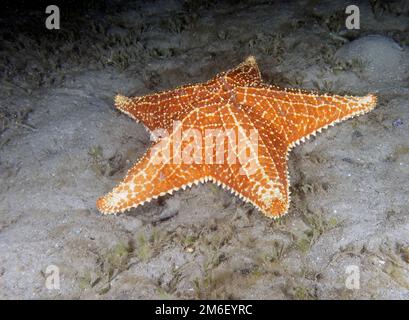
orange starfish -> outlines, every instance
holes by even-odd
[[[141,97],[129,98],[119,95],[115,99],[116,107],[134,119],[141,122],[154,133],[157,142],[129,171],[123,181],[109,193],[97,201],[97,207],[104,214],[121,212],[140,205],[158,197],[200,182],[212,181],[232,191],[246,202],[250,202],[268,217],[277,218],[288,212],[289,204],[289,183],[287,167],[288,152],[295,145],[325,128],[338,122],[371,111],[376,106],[376,97],[370,94],[362,97],[329,95],[295,89],[283,89],[263,83],[255,59],[251,57],[235,68],[217,75],[211,80],[202,84],[183,86],[171,91]],[[219,144],[214,148],[203,142],[215,141]],[[233,154],[240,161],[230,161]],[[233,132],[233,138],[227,134],[222,135],[227,132]],[[218,132],[209,138],[209,132]],[[163,134],[157,134],[160,128]],[[169,135],[165,133],[173,129]]]

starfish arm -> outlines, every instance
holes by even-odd
[[[133,207],[136,207],[150,200],[182,188],[208,180],[208,174],[207,167],[203,163],[203,158],[204,151],[202,141],[196,140],[192,142],[190,138],[195,138],[200,139],[205,136],[203,130],[216,124],[217,118],[212,119],[209,115],[202,112],[201,109],[207,109],[209,113],[214,114],[217,107],[214,105],[210,107],[197,108],[193,110],[181,121],[176,125],[168,136],[162,138],[153,146],[149,149],[147,153],[128,173],[124,181],[116,187],[109,193],[97,201],[97,208],[102,212],[106,214],[111,213],[122,212]],[[194,157],[189,151],[193,151]]]
[[[173,90],[165,91],[160,93],[131,98],[120,95],[115,96],[115,107],[129,116],[139,122],[141,122],[151,131],[158,129],[169,129],[172,125],[174,121],[180,120],[194,108],[197,101],[201,99],[205,99],[208,95],[201,85],[186,85]]]
[[[284,181],[280,180],[278,172],[274,172],[274,163],[267,156],[261,156],[260,163],[251,170],[255,172],[249,175],[244,174],[240,165],[231,165],[228,169],[224,166],[212,166],[211,171],[210,180],[230,191],[241,198],[244,202],[248,202],[252,204],[266,216],[272,218],[278,218],[286,214],[289,208],[288,180],[286,177]],[[284,168],[279,168],[285,175],[287,170]]]
[[[258,66],[254,57],[250,55],[244,62],[240,64],[236,67],[224,73],[219,74],[216,78],[224,77],[230,85],[235,86],[248,86],[250,87],[259,85],[262,81],[260,72]]]
[[[254,57],[248,57],[245,61],[235,68],[217,75],[211,80],[203,84],[182,86],[173,90],[166,91],[156,94],[147,95],[138,97],[126,97],[118,94],[115,98],[115,105],[117,109],[134,119],[143,123],[149,130],[162,129],[169,129],[172,125],[174,121],[179,121],[183,118],[202,101],[210,99],[213,90],[219,88],[221,78],[232,86],[255,86],[261,84],[261,75]]]
[[[203,176],[200,167],[180,164],[164,163],[156,163],[152,157],[146,155],[130,170],[124,180],[109,193],[97,200],[97,209],[104,214],[120,213],[131,208],[136,207],[159,197],[185,187],[203,181]]]
[[[272,124],[283,137],[290,146],[301,141],[320,130],[336,123],[361,114],[368,112],[374,108],[377,100],[375,96],[371,94],[361,97],[352,96],[322,95],[315,93],[293,89],[285,90],[272,86],[263,85],[256,88],[250,88],[242,87],[236,88],[236,96],[237,102],[255,110],[255,111],[264,122]]]
[[[286,153],[285,149],[269,150],[266,143],[270,143],[256,128],[257,123],[246,112],[234,105],[227,105],[219,109],[220,117],[223,124],[224,132],[228,132],[234,127],[235,136],[234,141],[237,143],[232,147],[229,145],[226,152],[223,165],[212,165],[210,169],[212,180],[238,195],[245,201],[251,203],[267,216],[273,218],[277,218],[288,212],[289,200],[288,179],[286,161]],[[233,158],[229,153],[233,153]]]

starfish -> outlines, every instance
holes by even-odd
[[[291,148],[325,128],[339,122],[370,111],[375,107],[377,99],[372,93],[362,97],[331,95],[296,89],[285,89],[263,83],[260,72],[254,57],[250,57],[235,68],[217,75],[206,83],[183,86],[170,91],[133,98],[117,95],[115,99],[116,107],[151,131],[156,141],[147,152],[128,172],[124,180],[109,193],[97,201],[97,208],[104,214],[118,213],[143,204],[166,194],[203,182],[211,181],[231,191],[245,201],[252,204],[268,217],[277,218],[288,212],[289,206],[289,177],[287,168],[288,154]],[[216,149],[204,143],[216,138]],[[215,131],[219,133],[209,139],[209,132]],[[220,133],[233,132],[233,138],[227,134]],[[240,161],[231,161],[235,157]]]

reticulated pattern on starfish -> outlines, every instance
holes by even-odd
[[[187,85],[165,92],[132,98],[125,97],[121,95],[117,95],[115,99],[115,104],[118,109],[136,120],[142,122],[150,131],[159,128],[164,129],[168,129],[172,127],[174,121],[181,120],[193,109],[201,104],[212,103],[212,99],[226,86],[236,87],[237,86],[255,86],[261,83],[261,77],[260,72],[254,58],[250,57],[244,62],[233,69],[219,74],[209,81],[200,85]]]
[[[283,89],[265,84],[261,80],[260,72],[253,57],[249,57],[246,61],[235,68],[217,75],[207,83],[185,86],[162,93],[132,98],[117,96],[115,102],[118,109],[144,124],[150,130],[165,129],[169,134],[158,138],[158,140],[127,174],[124,180],[108,194],[97,201],[97,208],[104,214],[122,212],[163,195],[202,182],[211,181],[230,190],[245,201],[251,203],[267,216],[277,218],[286,213],[289,207],[289,183],[287,167],[287,153],[294,145],[325,128],[338,122],[369,111],[376,106],[376,97],[372,95],[362,97],[330,95],[291,89]]]

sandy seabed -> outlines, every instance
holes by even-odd
[[[44,31],[42,7],[37,15],[20,18],[12,29],[5,27],[7,18],[1,20],[0,87],[0,299],[58,298],[133,299],[171,298],[304,299],[409,298],[409,16],[405,1],[358,2],[361,15],[360,30],[345,30],[345,1],[240,1],[220,2],[210,1],[154,1],[148,4],[130,1],[100,1],[106,5],[88,8],[64,18],[64,6],[60,7],[62,16],[61,31]],[[295,148],[290,154],[291,206],[288,215],[276,222],[268,219],[250,205],[212,184],[200,185],[159,199],[118,216],[100,216],[94,202],[120,181],[131,166],[147,149],[151,143],[145,128],[113,109],[114,94],[140,95],[206,80],[219,72],[234,66],[250,54],[257,58],[263,77],[267,83],[340,94],[361,95],[371,92],[378,96],[378,107],[369,114],[338,124]],[[50,290],[45,286],[50,264],[59,268],[60,290]],[[359,272],[359,286],[352,290],[347,286],[350,272]]]

